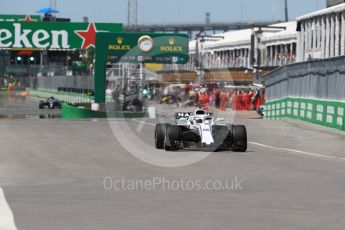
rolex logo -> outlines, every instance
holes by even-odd
[[[117,39],[117,43],[121,45],[123,42],[123,38],[122,37],[118,37]]]
[[[175,45],[176,40],[174,38],[170,38],[168,41],[169,45],[172,45],[170,46]]]
[[[179,45],[176,45],[176,39],[174,38],[169,38],[167,42],[168,44],[169,45],[164,45],[160,46],[160,51],[165,52],[183,52],[183,47]]]

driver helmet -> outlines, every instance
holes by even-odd
[[[200,123],[199,124],[203,122],[203,120],[201,119],[196,119],[196,123]]]

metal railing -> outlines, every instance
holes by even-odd
[[[58,90],[59,88],[88,89],[93,89],[94,85],[94,77],[92,76],[39,76],[41,77],[32,78],[31,81],[32,81],[31,85],[33,88],[37,88],[53,90]]]

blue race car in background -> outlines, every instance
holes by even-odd
[[[53,97],[48,98],[47,100],[43,101],[43,100],[39,102],[39,109],[61,109],[62,103],[58,100]]]

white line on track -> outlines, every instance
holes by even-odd
[[[312,153],[298,150],[283,148],[275,147],[259,143],[253,142],[247,142],[250,144],[258,146],[265,148],[273,149],[282,151],[286,151],[288,152],[301,154],[310,156],[320,158],[325,158],[339,160],[345,160],[345,158],[333,156],[324,155],[320,154]],[[134,119],[132,120],[134,121],[143,124],[153,126],[157,125],[152,123],[151,123]]]
[[[298,150],[283,148],[276,147],[270,146],[264,144],[253,142],[247,142],[250,144],[266,148],[278,150],[282,151],[286,151],[294,153],[297,153],[310,156],[321,158],[335,159],[338,160],[345,160],[345,158],[333,156],[331,156],[319,154],[307,152],[302,151]]]
[[[9,206],[6,199],[3,191],[1,187],[0,188],[0,229],[3,230],[17,230],[17,228],[14,221],[14,217],[12,211]]]
[[[142,121],[135,119],[131,119],[134,121],[138,123],[144,124],[145,125],[156,126],[156,124],[151,123],[143,121]]]

